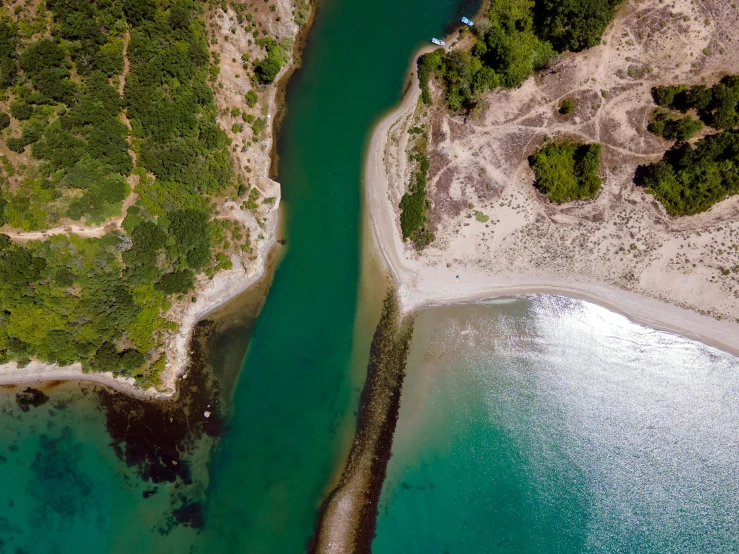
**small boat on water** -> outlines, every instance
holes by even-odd
[[[474,22],[468,18],[466,17],[462,17],[461,20],[462,23],[470,27],[474,26]]]
[[[432,38],[431,41],[434,44],[440,46],[445,46],[445,42],[442,40],[436,38]]]

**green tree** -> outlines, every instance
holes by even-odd
[[[200,210],[186,209],[172,212],[167,215],[170,221],[169,231],[174,239],[176,251],[185,259],[188,267],[195,270],[203,269],[210,261],[211,251],[209,223],[209,217],[207,213]]]
[[[739,193],[739,137],[735,131],[725,131],[699,139],[694,148],[686,143],[681,143],[666,153],[661,161],[640,167],[637,176],[637,181],[657,198],[672,216],[691,215],[705,211],[728,196]]]
[[[184,270],[165,274],[159,279],[155,285],[155,288],[167,294],[179,294],[188,292],[193,288],[194,282],[194,274],[189,270]]]
[[[548,142],[529,157],[529,163],[533,170],[536,178],[536,187],[554,203],[561,203],[575,200],[595,198],[600,189],[601,180],[598,175],[601,148],[599,144],[582,144],[572,141]]]

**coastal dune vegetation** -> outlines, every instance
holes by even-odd
[[[707,210],[730,195],[739,194],[739,136],[735,128],[739,125],[739,76],[731,75],[724,78],[710,88],[704,85],[666,85],[653,88],[653,97],[658,107],[653,114],[649,127],[650,132],[670,140],[677,140],[676,144],[665,153],[662,160],[639,168],[636,181],[641,184],[663,204],[670,215],[677,216],[693,215]],[[714,133],[699,139],[692,147],[687,141],[705,126]]]
[[[416,249],[421,250],[435,239],[429,227],[429,202],[426,189],[430,164],[427,154],[427,140],[425,134],[425,130],[419,127],[409,129],[410,134],[416,137],[412,153],[410,158],[414,168],[410,184],[400,203],[401,214],[400,219],[402,235],[404,240],[410,239]]]
[[[550,142],[544,145],[529,157],[529,163],[534,172],[536,178],[535,185],[551,202],[558,203],[595,198],[601,188],[601,179],[598,175],[600,160],[601,145],[596,143],[592,144],[583,144],[573,141],[566,141]]]
[[[418,62],[422,96],[425,103],[431,103],[429,80],[433,74],[443,85],[446,105],[453,112],[468,111],[474,108],[483,93],[496,87],[516,88],[535,71],[546,67],[553,55],[566,51],[579,51],[596,45],[621,0],[493,0],[484,17],[475,24],[473,31],[476,37],[470,50],[453,50],[448,52],[438,49],[421,57]]]
[[[190,302],[198,274],[209,276],[232,266],[230,253],[251,251],[250,235],[236,219],[216,218],[219,198],[234,199],[255,213],[260,194],[236,176],[231,155],[232,141],[219,124],[214,94],[219,61],[209,50],[204,14],[217,5],[191,0],[48,0],[37,4],[0,8],[0,151],[0,223],[7,229],[0,239],[0,363],[16,360],[23,366],[33,359],[66,366],[80,361],[84,371],[99,371],[133,377],[144,387],[157,385],[166,362],[164,342],[179,326],[166,315],[176,302]],[[249,65],[254,81],[270,82],[291,55],[267,37],[262,38],[269,62]],[[73,221],[101,226],[100,232],[83,237],[65,231],[39,240],[15,241],[26,231],[44,230]],[[244,99],[250,109],[256,105],[258,97],[253,91]],[[110,233],[101,227],[114,220]]]
[[[453,113],[469,113],[475,110],[483,94],[492,89],[519,87],[533,72],[545,68],[558,53],[569,50],[578,51],[597,45],[620,0],[493,0],[484,15],[472,27],[475,37],[472,48],[449,50],[439,49],[421,56],[417,63],[422,102],[427,105],[432,103],[430,83],[433,76],[440,83],[446,108]],[[600,179],[597,175],[600,145],[583,145],[579,150],[571,143],[551,144],[535,155],[538,187],[554,202],[595,197],[600,187]],[[426,187],[427,170],[419,161],[420,169],[414,169],[407,190],[400,202],[400,221],[404,240],[411,239],[416,249],[421,250],[435,239],[429,225],[429,203]],[[565,99],[560,107],[561,114],[566,115],[575,111],[574,99]],[[424,159],[428,169],[424,140],[424,154],[412,153],[411,159]]]

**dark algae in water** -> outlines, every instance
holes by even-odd
[[[130,467],[134,468],[142,479],[155,483],[181,481],[191,484],[190,468],[187,456],[203,436],[218,438],[223,431],[223,416],[220,408],[222,393],[220,384],[212,375],[203,359],[203,349],[211,322],[205,321],[197,325],[193,338],[195,347],[185,378],[179,379],[177,396],[170,400],[145,400],[104,388],[99,389],[100,400],[105,412],[107,429],[110,435],[115,452]]]
[[[379,500],[391,451],[393,437],[399,414],[401,391],[405,373],[405,368],[413,327],[413,315],[404,316],[400,313],[395,292],[392,288],[386,295],[380,320],[375,331],[371,345],[367,377],[361,396],[355,437],[344,472],[338,485],[324,503],[315,537],[309,550],[314,554],[319,554],[325,550],[328,544],[335,546],[338,542],[346,553],[370,553],[376,525]],[[349,511],[340,506],[350,504],[353,508]]]
[[[15,397],[17,406],[24,412],[28,412],[31,407],[38,407],[48,402],[49,398],[44,392],[34,388],[29,387],[24,390],[17,393]]]

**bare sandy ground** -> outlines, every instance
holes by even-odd
[[[722,74],[739,72],[739,48],[732,36],[739,36],[739,11],[726,2],[678,0],[670,4],[651,0],[625,3],[606,32],[602,45],[582,53],[564,55],[547,71],[526,81],[518,90],[489,92],[477,117],[450,116],[440,106],[439,90],[432,108],[419,105],[416,77],[401,105],[378,124],[368,150],[365,173],[367,200],[377,242],[397,281],[404,310],[430,305],[533,293],[561,294],[595,302],[650,326],[694,338],[739,355],[739,210],[739,197],[729,198],[702,215],[674,219],[649,195],[632,183],[636,166],[658,160],[670,144],[645,132],[653,104],[649,90],[660,83],[714,83]],[[548,137],[565,136],[603,144],[602,191],[594,201],[552,206],[536,192],[526,158]],[[402,241],[397,207],[410,178],[408,128],[417,125],[429,125],[431,220],[437,240],[420,254]],[[575,98],[577,111],[568,117],[556,113],[560,98]],[[474,211],[481,211],[490,218],[487,222],[476,221]]]

